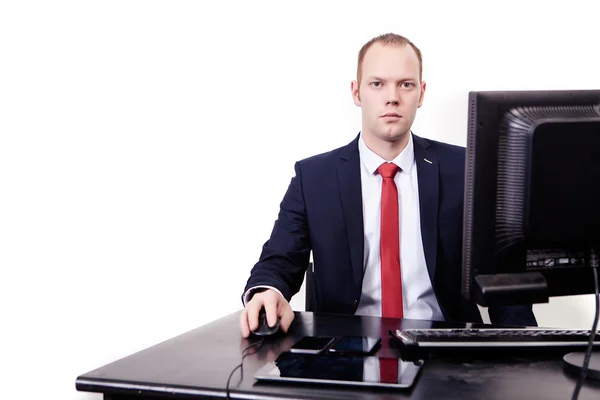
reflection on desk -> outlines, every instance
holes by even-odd
[[[328,354],[302,354],[287,352],[282,352],[275,362],[268,363],[255,374],[256,379],[282,383],[289,382],[298,382],[316,384],[325,384],[373,387],[382,387],[400,389],[409,388],[414,382],[423,363],[407,362],[397,358],[387,357],[382,358],[369,356],[344,356]]]

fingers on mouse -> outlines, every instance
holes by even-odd
[[[258,325],[257,329],[252,332],[255,336],[269,336],[274,334],[278,332],[280,327],[280,317],[278,317],[275,326],[269,327],[267,320],[266,312],[263,306],[259,312],[258,319]]]

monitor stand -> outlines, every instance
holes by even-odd
[[[563,358],[563,363],[565,370],[580,377],[585,355],[585,352],[572,352],[567,354]],[[593,379],[600,380],[600,352],[592,351],[589,363],[586,377],[592,378]]]

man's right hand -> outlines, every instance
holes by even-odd
[[[280,330],[286,333],[294,318],[294,313],[288,301],[282,296],[274,290],[268,289],[264,291],[254,294],[240,315],[240,325],[242,337],[246,338],[250,336],[250,333],[258,328],[258,316],[260,309],[264,306],[266,312],[267,322],[270,327],[276,325],[277,317],[281,317],[280,322]]]

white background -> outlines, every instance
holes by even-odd
[[[424,137],[466,145],[467,91],[511,89],[600,89],[598,13],[592,1],[551,3],[527,1],[476,2],[382,2],[140,1],[3,1],[0,6],[0,330],[2,398],[99,399],[98,395],[75,392],[76,376],[241,309],[243,285],[272,227],[296,160],[349,143],[360,130],[360,110],[351,102],[350,81],[355,77],[357,51],[369,38],[392,30],[416,42],[424,54],[424,77],[429,87],[413,131]],[[540,325],[591,328],[593,300],[589,295],[555,300],[535,308]],[[302,294],[293,299],[294,309],[303,310]]]

